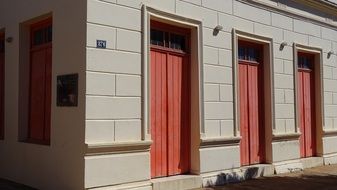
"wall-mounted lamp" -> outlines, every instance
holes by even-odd
[[[213,33],[213,35],[216,36],[223,28],[223,26],[219,25],[218,25],[214,28]]]
[[[278,48],[282,51],[284,48],[284,47],[288,45],[288,43],[284,41],[284,43],[283,41],[280,45],[280,48]]]
[[[7,43],[9,43],[13,42],[13,37],[7,37],[6,40]]]
[[[333,53],[334,55],[334,53],[331,49],[327,54],[327,58],[330,58]]]

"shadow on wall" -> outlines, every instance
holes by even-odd
[[[230,183],[237,183],[242,181],[259,177],[262,177],[264,173],[264,169],[263,168],[253,167],[248,167],[250,168],[240,169],[235,169],[237,170],[231,169],[231,171],[227,173],[222,173],[218,175],[217,175],[215,180],[209,180],[206,182],[206,186],[209,187],[219,186],[222,185]]]

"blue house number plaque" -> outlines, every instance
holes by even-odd
[[[106,41],[104,40],[96,40],[96,46],[97,48],[106,49]]]

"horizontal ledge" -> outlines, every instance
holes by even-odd
[[[323,154],[322,157],[324,158],[337,157],[337,153],[326,153],[328,154]]]
[[[337,135],[337,130],[324,130],[323,132],[324,136],[330,136]]]
[[[114,143],[90,144],[86,144],[86,154],[89,155],[95,154],[122,153],[129,153],[134,152],[145,151],[149,150],[152,143],[152,141],[131,141],[129,142],[118,142]]]
[[[299,139],[299,138],[301,134],[302,133],[287,133],[283,134],[273,134],[273,140],[275,141],[290,140],[295,140]]]
[[[226,145],[236,145],[240,143],[241,137],[217,137],[215,138],[201,138],[200,141],[200,147],[210,147]]]

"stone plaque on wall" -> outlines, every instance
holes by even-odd
[[[76,107],[78,104],[78,74],[70,74],[66,75],[63,75],[57,76],[57,106],[64,107]]]

